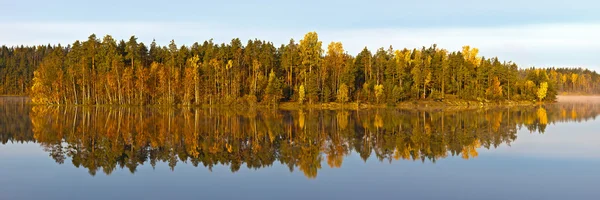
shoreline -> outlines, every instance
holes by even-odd
[[[142,107],[165,108],[218,108],[239,109],[243,110],[252,109],[268,109],[291,110],[311,109],[334,110],[349,110],[372,109],[399,109],[422,110],[435,110],[458,109],[467,109],[488,108],[503,107],[524,106],[541,105],[557,103],[574,102],[600,102],[600,95],[558,95],[556,101],[550,102],[520,101],[487,101],[465,100],[458,99],[437,101],[433,100],[411,100],[402,102],[395,104],[373,104],[352,102],[346,103],[339,103],[335,102],[311,104],[300,104],[297,102],[281,102],[276,106],[264,104],[245,105],[243,104],[219,104],[207,105],[209,104],[188,106],[180,105],[123,105],[113,104],[91,105],[78,105],[52,104],[49,106],[70,106],[93,107]],[[0,97],[16,97],[29,98],[26,96],[0,95]],[[37,104],[28,103],[31,105],[41,105]]]
[[[420,101],[408,101],[399,103],[394,105],[382,104],[375,104],[359,103],[353,102],[344,104],[335,102],[312,104],[300,104],[297,102],[280,102],[277,106],[262,104],[249,105],[239,104],[216,104],[210,105],[206,104],[202,105],[133,105],[125,104],[121,105],[117,104],[102,104],[94,105],[72,104],[48,104],[50,105],[27,103],[27,104],[35,106],[65,106],[88,107],[119,107],[123,108],[130,107],[167,108],[213,108],[234,109],[245,110],[254,109],[277,110],[302,110],[306,109],[329,110],[357,110],[380,109],[396,109],[419,110],[434,110],[457,109],[468,109],[487,108],[537,105],[541,103],[526,101],[494,102],[462,101],[440,102],[426,100]],[[543,102],[540,104],[548,104],[554,102]]]
[[[280,104],[278,108],[284,110],[312,109],[335,110],[348,110],[371,109],[398,109],[421,110],[434,110],[457,109],[470,109],[485,108],[523,106],[537,105],[540,103],[528,101],[512,101],[490,102],[485,102],[461,100],[444,101],[422,100],[414,100],[412,101],[407,101],[398,103],[393,105],[383,104],[358,104],[355,102],[342,104],[340,103],[328,103],[312,104],[300,105],[296,102],[284,102]],[[543,102],[540,104],[549,104],[555,102]]]

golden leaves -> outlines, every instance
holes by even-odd
[[[546,82],[542,82],[539,87],[536,94],[537,94],[537,96],[539,100],[540,101],[541,101],[546,97],[548,89],[548,83]]]
[[[471,47],[467,45],[468,46],[463,46],[462,50],[461,54],[462,53],[465,60],[469,63],[473,64],[474,67],[478,67],[480,65],[481,61],[481,57],[478,56],[479,50],[480,49],[475,48],[471,48]]]
[[[375,98],[376,96],[378,103],[383,96],[384,92],[384,86],[381,84],[377,85],[374,86]]]
[[[538,117],[539,121],[540,124],[544,125],[548,124],[548,118],[547,114],[546,109],[545,109],[541,107],[537,109],[536,113]]]

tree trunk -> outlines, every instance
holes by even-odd
[[[195,84],[194,82],[195,87],[194,85],[195,91],[195,104],[198,105],[199,105],[200,99],[199,81],[198,77],[197,72],[195,72],[195,78],[194,80]]]
[[[72,78],[73,87],[74,95],[74,100],[76,105],[78,104],[77,95],[77,93],[75,81],[73,77]]]
[[[442,80],[441,94],[441,98],[444,99],[445,95],[445,70],[446,69],[442,68],[442,78],[441,76]]]

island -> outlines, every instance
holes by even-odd
[[[278,47],[271,42],[256,39],[247,41],[245,45],[237,37],[229,43],[217,44],[210,40],[188,46],[177,46],[173,40],[168,46],[161,46],[153,42],[148,46],[132,35],[128,41],[115,39],[109,34],[100,39],[92,33],[86,41],[77,41],[66,46],[50,45],[5,47],[0,48],[0,95],[28,95],[34,104],[78,105],[180,106],[213,107],[213,106],[287,108],[311,107],[332,108],[407,107],[462,105],[528,104],[555,101],[558,94],[597,94],[600,90],[600,76],[594,71],[578,68],[550,68],[520,67],[514,62],[480,56],[477,48],[465,46],[459,51],[453,52],[434,46],[410,49],[379,48],[373,52],[366,47],[355,57],[346,52],[341,42],[331,42],[324,50],[316,32],[309,32],[297,43],[294,39]]]

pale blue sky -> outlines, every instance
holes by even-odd
[[[277,45],[287,42],[292,37],[298,41],[307,31],[317,31],[325,44],[334,41],[341,41],[349,52],[354,54],[367,45],[374,52],[378,47],[413,48],[437,43],[440,47],[458,51],[463,44],[479,47],[483,56],[497,56],[504,60],[512,60],[525,67],[534,65],[542,67],[555,66],[573,66],[600,69],[600,42],[597,38],[600,34],[600,3],[593,1],[536,0],[472,1],[450,1],[440,0],[418,1],[320,1],[312,0],[291,2],[283,1],[243,1],[239,0],[223,1],[127,1],[123,0],[87,1],[63,0],[50,1],[40,0],[0,0],[0,44],[14,45],[23,44],[71,43],[77,39],[84,40],[91,32],[99,35],[110,34],[122,40],[136,34],[140,41],[148,43],[154,39],[160,44],[165,44],[173,38],[177,44],[188,44],[213,38],[218,42],[227,42],[235,36],[243,40],[257,38],[272,41]]]

